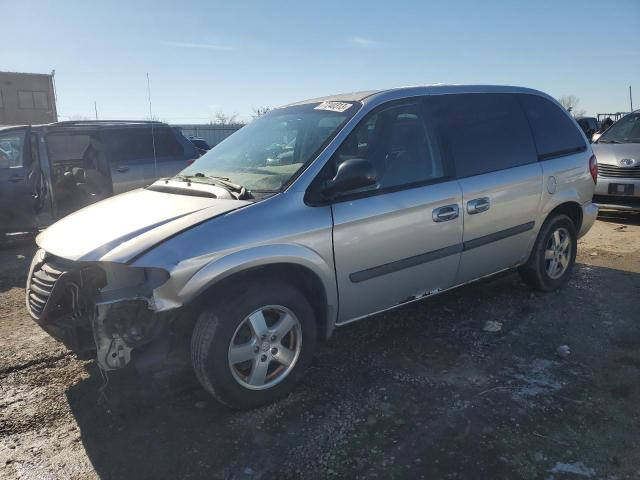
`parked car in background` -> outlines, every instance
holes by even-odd
[[[187,136],[188,140],[197,148],[200,155],[204,155],[207,151],[209,151],[211,148],[205,139],[199,137],[191,136]]]
[[[85,358],[94,357],[102,370],[118,369],[132,363],[160,368],[174,346],[190,344],[191,365],[204,388],[222,402],[235,408],[248,408],[269,402],[291,391],[312,360],[318,341],[329,337],[335,328],[388,309],[432,296],[497,272],[517,267],[526,283],[541,291],[553,291],[569,281],[576,257],[577,240],[590,229],[598,212],[592,201],[597,170],[590,146],[571,117],[553,98],[534,90],[513,87],[440,85],[354,93],[303,101],[270,111],[219,144],[176,177],[100,202],[59,221],[37,237],[39,249],[32,262],[27,287],[27,308],[36,323]]]
[[[608,128],[603,134],[598,136],[593,145],[593,149],[598,161],[598,182],[595,193],[594,200],[603,208],[640,211],[640,110],[636,110],[622,118]]]
[[[199,155],[196,147],[183,136],[180,131],[160,122],[102,121],[73,121],[43,125],[0,128],[0,233],[35,231],[80,208],[110,196],[147,185],[162,177],[173,176]]]
[[[586,137],[591,141],[592,136],[599,130],[599,123],[595,117],[580,117],[576,119],[577,123],[585,134]]]

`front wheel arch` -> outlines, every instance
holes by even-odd
[[[250,280],[264,282],[267,286],[269,281],[282,280],[295,285],[306,297],[313,308],[316,320],[319,340],[325,340],[329,338],[333,331],[335,323],[327,293],[327,288],[317,274],[308,268],[298,264],[290,263],[272,263],[244,269],[211,283],[188,303],[195,311],[200,311],[212,302],[223,298],[236,285]]]

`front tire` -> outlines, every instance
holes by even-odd
[[[302,377],[312,360],[316,345],[316,321],[313,309],[304,295],[291,285],[280,281],[264,281],[260,282],[243,282],[219,295],[212,305],[204,309],[195,326],[191,343],[192,364],[196,375],[202,386],[220,402],[232,408],[248,409],[272,402],[290,392]]]
[[[560,288],[567,283],[573,271],[577,250],[577,241],[576,228],[572,220],[567,215],[559,214],[547,219],[541,229],[529,259],[526,264],[519,268],[520,277],[531,287],[542,291],[552,291]]]

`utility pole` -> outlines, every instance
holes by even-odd
[[[94,104],[95,118],[96,122],[98,120],[97,103],[94,99]]]
[[[148,100],[149,106],[149,119],[151,123],[151,132],[153,152],[154,162],[154,174],[157,178],[157,163],[156,150],[154,130],[153,112],[152,109],[151,96],[150,81],[149,74],[148,71],[146,75],[147,79]]]

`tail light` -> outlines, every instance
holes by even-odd
[[[598,165],[597,160],[595,155],[592,155],[589,161],[589,169],[594,183],[597,183],[598,171]]]

